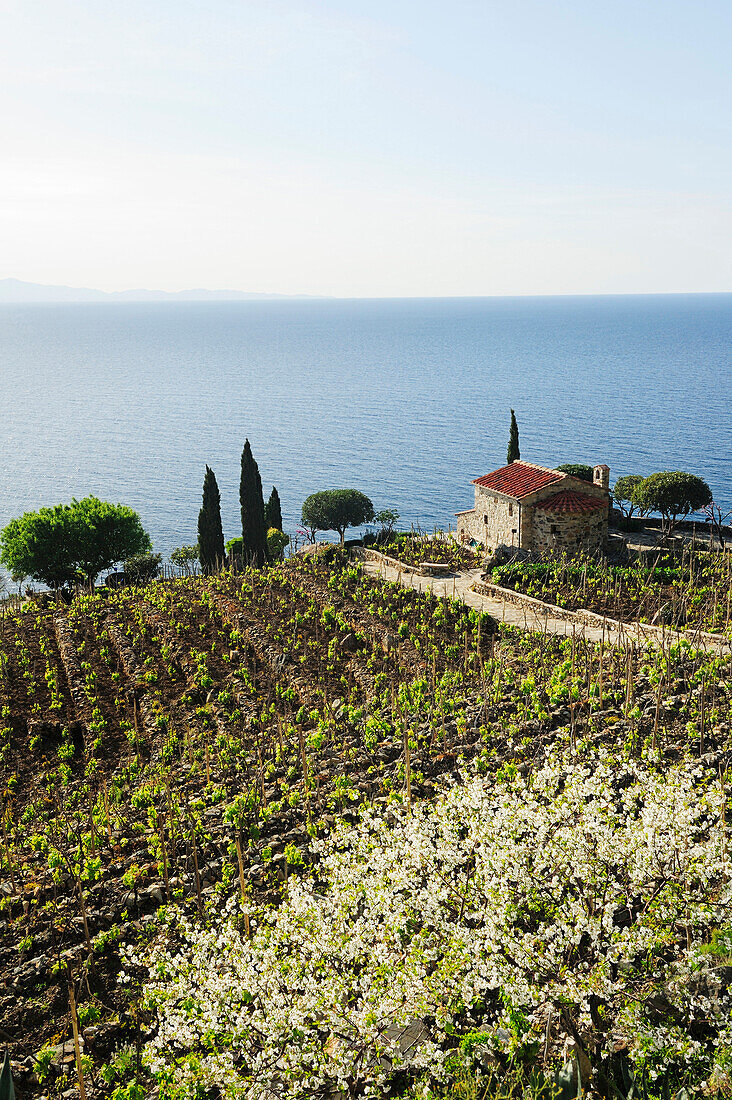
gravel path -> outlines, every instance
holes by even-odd
[[[421,592],[431,591],[437,596],[446,596],[460,599],[468,606],[486,611],[499,621],[525,629],[562,636],[575,636],[594,641],[615,644],[658,645],[660,641],[633,630],[633,624],[622,624],[609,619],[605,628],[582,623],[576,623],[531,610],[474,592],[470,586],[482,576],[482,571],[477,569],[445,577],[429,577],[401,571],[377,561],[362,561],[363,568],[368,574],[397,582]],[[732,641],[721,637],[719,642],[703,641],[698,646],[708,651],[728,655],[732,652]],[[665,633],[665,640],[670,644],[682,639],[693,640],[685,635],[670,630]]]

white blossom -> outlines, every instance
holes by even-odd
[[[695,1060],[712,1073],[715,1053],[732,1045],[726,991],[706,1001],[689,978],[700,959],[699,943],[708,930],[729,921],[732,892],[726,871],[725,829],[719,790],[699,765],[686,762],[660,772],[648,764],[597,753],[577,762],[557,754],[534,774],[501,782],[467,774],[435,801],[390,811],[389,821],[376,809],[366,809],[355,826],[342,825],[326,840],[312,844],[318,861],[311,877],[290,880],[289,895],[276,910],[263,913],[251,941],[237,930],[231,906],[206,927],[180,919],[170,931],[177,947],[158,943],[143,961],[148,970],[147,1003],[156,1011],[156,1025],[145,1052],[151,1070],[191,1097],[199,1085],[217,1085],[225,1095],[261,1100],[273,1095],[304,1099],[329,1086],[352,1087],[358,1081],[371,1096],[396,1068],[439,1081],[449,1049],[464,1031],[479,1026],[496,1049],[543,1037],[548,1005],[570,1011],[577,1029],[593,1029],[591,1003],[603,1006],[608,1046],[620,1039],[655,1071],[673,1059]],[[683,1024],[701,1013],[715,1028],[716,1042],[707,1048]],[[648,995],[663,990],[669,1013],[649,1010]]]

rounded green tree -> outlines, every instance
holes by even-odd
[[[662,533],[667,536],[671,533],[681,517],[702,509],[712,502],[712,493],[707,483],[701,477],[681,471],[660,471],[652,474],[641,482],[633,491],[633,502],[640,508],[648,512],[658,512],[662,517]]]
[[[111,504],[90,496],[79,501],[27,513],[9,523],[0,534],[0,560],[12,574],[31,577],[55,589],[84,579],[92,586],[100,572],[137,555],[150,552],[153,547],[139,516],[133,509],[121,504]]]
[[[305,501],[302,506],[302,522],[304,527],[312,532],[333,530],[339,534],[343,546],[345,531],[348,527],[361,525],[373,519],[374,511],[372,501],[363,493],[354,489],[331,489],[312,494]]]

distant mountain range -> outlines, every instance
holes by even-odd
[[[315,297],[307,295],[289,295],[262,293],[252,293],[230,290],[193,289],[175,292],[157,291],[141,289],[110,292],[93,289],[37,284],[10,278],[0,279],[0,303],[63,302],[153,302],[176,301],[226,301],[296,299]]]

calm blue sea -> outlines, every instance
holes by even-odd
[[[239,453],[249,436],[267,495],[272,484],[279,486],[286,528],[295,529],[303,497],[321,488],[355,486],[369,494],[377,507],[396,507],[407,524],[448,525],[455,511],[472,505],[471,479],[505,463],[510,407],[518,414],[522,458],[543,464],[607,462],[612,475],[683,468],[704,476],[725,508],[732,508],[732,295],[419,300],[256,301],[236,303],[0,305],[0,361],[5,407],[0,429],[0,526],[23,511],[93,493],[138,508],[159,552],[194,540],[205,463],[213,466],[220,486],[226,538],[237,534]]]

